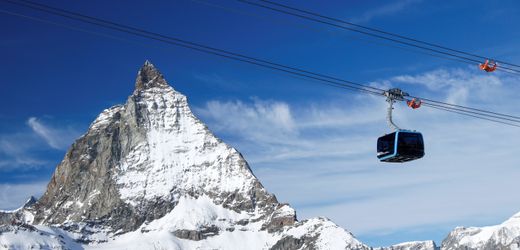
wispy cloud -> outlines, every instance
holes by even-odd
[[[423,132],[426,142],[426,158],[402,165],[391,165],[378,163],[375,157],[375,142],[378,136],[388,131],[385,119],[385,103],[382,99],[363,96],[349,96],[350,98],[332,99],[325,103],[310,103],[306,105],[293,105],[287,102],[254,99],[250,101],[212,101],[196,110],[211,129],[242,151],[262,183],[282,201],[287,201],[295,206],[301,219],[316,216],[326,216],[358,235],[371,235],[386,234],[409,228],[435,225],[445,229],[445,233],[461,223],[498,223],[504,218],[520,210],[520,200],[510,198],[515,197],[520,185],[517,180],[520,172],[517,154],[518,129],[503,126],[424,107],[418,110],[409,110],[403,105],[396,108],[396,122],[406,128],[418,129]],[[444,70],[440,69],[421,74],[395,76],[372,84],[379,86],[400,86],[431,98],[499,111],[515,113],[514,109],[520,105],[520,100],[513,97],[520,89],[513,79],[503,75],[482,74],[463,69]]]
[[[199,114],[212,124],[212,128],[219,133],[234,135],[234,140],[239,141],[248,156],[248,160],[252,163],[277,163],[283,160],[309,158],[321,156],[331,156],[344,155],[352,144],[343,142],[341,132],[335,135],[319,133],[320,130],[329,129],[334,129],[341,126],[348,127],[369,123],[371,119],[367,120],[362,112],[353,112],[346,116],[346,112],[335,106],[328,110],[324,107],[310,106],[305,109],[298,109],[292,110],[287,103],[274,101],[263,101],[256,98],[252,102],[232,101],[227,102],[211,101],[207,103],[205,107],[196,109]],[[327,141],[318,148],[315,144],[315,137],[319,137],[322,142]],[[353,144],[356,139],[351,137],[350,140]],[[248,151],[257,152],[251,155]]]
[[[43,153],[47,152],[65,149],[79,133],[70,126],[51,126],[34,117],[30,117],[26,122],[27,127],[21,126],[18,131],[10,134],[0,134],[0,171],[5,173],[17,171],[16,175],[8,173],[3,179],[4,183],[0,184],[0,210],[9,210],[19,208],[31,196],[40,197],[43,193],[48,180],[42,181],[37,181],[29,183],[16,183],[20,181],[28,181],[36,178],[32,170],[45,167],[54,167]],[[28,173],[25,177],[23,173]]]
[[[414,4],[418,4],[424,0],[399,0],[392,3],[380,6],[374,9],[369,10],[365,12],[358,17],[356,17],[349,20],[355,23],[365,23],[370,21],[375,18],[382,16],[386,16],[395,14],[401,11]]]
[[[227,102],[213,101],[208,102],[204,108],[198,108],[196,111],[206,118],[216,121],[216,130],[226,132],[234,131],[239,133],[245,140],[263,143],[277,143],[284,144],[287,138],[294,137],[297,131],[289,106],[284,102],[264,101],[253,97],[253,101],[251,104],[240,101],[229,101]]]
[[[51,163],[41,153],[47,150],[63,150],[67,148],[79,134],[76,129],[69,126],[58,127],[56,126],[50,126],[37,118],[31,117],[26,121],[27,127],[21,127],[17,132],[9,134],[0,134],[0,170],[6,171],[19,170],[26,170],[44,167]]]
[[[494,99],[497,95],[502,81],[495,75],[474,74],[469,71],[460,69],[447,70],[443,69],[440,69],[413,76],[409,75],[398,76],[391,79],[392,82],[399,83],[403,83],[421,85],[425,86],[428,90],[440,92],[445,94],[445,101],[457,104],[465,104],[468,100],[470,93],[474,99],[490,101],[488,99]]]
[[[43,193],[48,182],[33,182],[35,183],[11,184],[0,184],[0,210],[11,210],[16,209],[22,206],[31,196],[40,197]]]
[[[48,162],[35,156],[30,152],[39,144],[38,139],[33,136],[29,134],[16,133],[11,135],[0,135],[0,170],[10,170],[23,168],[24,169],[28,169],[37,168],[45,165]]]
[[[27,121],[28,126],[38,135],[43,139],[44,139],[49,146],[55,149],[66,149],[73,141],[79,134],[78,132],[70,128],[55,128],[43,123],[41,120],[35,117],[30,117]]]

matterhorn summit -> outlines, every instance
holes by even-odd
[[[134,91],[123,105],[118,105],[105,110],[95,119],[86,133],[74,142],[55,171],[43,196],[38,200],[31,200],[18,210],[0,212],[0,248],[15,249],[41,248],[46,249],[236,249],[369,249],[349,233],[325,218],[319,218],[298,222],[295,211],[287,204],[279,203],[274,195],[269,193],[256,178],[240,153],[214,136],[202,122],[192,114],[186,97],[172,88],[157,69],[148,60],[138,72]]]
[[[73,144],[56,170],[45,194],[35,205],[35,223],[58,224],[70,224],[83,223],[101,228],[114,234],[120,234],[138,229],[145,223],[164,217],[186,197],[197,199],[209,199],[218,205],[235,212],[247,211],[261,214],[273,212],[277,209],[278,204],[274,196],[268,193],[254,176],[243,158],[238,152],[215,137],[191,112],[185,96],[175,91],[151,63],[147,62],[138,73],[135,90],[124,105],[113,107],[102,112],[92,124],[87,132]],[[211,224],[203,224],[197,229],[204,230],[205,225],[212,228]]]

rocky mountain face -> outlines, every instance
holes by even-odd
[[[12,211],[0,211],[0,249],[263,249],[321,249],[434,250],[439,249],[433,241],[411,242],[380,248],[372,248],[360,242],[352,234],[325,218],[315,218],[298,222],[295,210],[287,204],[279,203],[274,195],[269,193],[256,178],[240,153],[214,136],[203,123],[194,116],[189,107],[186,97],[172,88],[157,69],[147,61],[138,73],[134,91],[123,105],[118,105],[105,110],[93,122],[86,133],[74,142],[55,171],[43,196],[38,200],[31,198],[19,209]],[[456,228],[442,244],[442,249],[513,249],[518,245],[520,233],[520,214],[500,226],[485,228]]]
[[[58,165],[45,193],[34,207],[36,211],[34,221],[38,224],[64,224],[85,223],[89,225],[99,225],[112,232],[125,233],[139,228],[144,222],[162,218],[176,206],[181,197],[187,196],[194,197],[208,196],[217,204],[234,211],[245,211],[252,212],[256,210],[263,215],[271,214],[280,207],[274,195],[268,193],[254,176],[242,156],[238,152],[215,137],[191,112],[185,96],[177,92],[167,84],[164,78],[148,61],[139,72],[134,93],[129,97],[125,105],[113,107],[102,112],[92,124],[85,135],[78,139],[67,152],[63,161]],[[295,219],[286,218],[282,223],[293,224]],[[265,225],[269,230],[279,226],[274,223]]]
[[[173,89],[158,70],[147,61],[138,73],[134,91],[123,105],[118,105],[105,110],[93,122],[86,133],[74,142],[55,171],[43,196],[37,201],[32,200],[20,209],[8,212],[0,212],[0,248],[56,248],[63,249],[86,248],[131,248],[138,249],[155,248],[178,249],[327,249],[334,248],[369,249],[350,234],[327,219],[319,218],[298,222],[295,211],[289,205],[278,202],[275,196],[267,191],[253,174],[247,163],[239,152],[214,136],[203,123],[194,116],[189,107],[186,97]]]

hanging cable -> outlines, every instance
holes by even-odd
[[[459,62],[465,64],[469,63],[465,60],[460,59],[432,53],[422,50],[404,46],[400,46],[400,45],[382,40],[368,39],[358,36],[351,35],[347,35],[346,37],[364,42],[385,46],[402,50],[418,54],[421,54],[444,59]],[[229,7],[225,6],[220,3],[216,3],[206,0],[189,0],[189,1],[200,4],[223,10],[228,12],[237,13],[251,17],[258,18],[262,18],[267,21],[278,24],[282,21],[277,21],[266,17],[266,16],[240,10],[236,8]],[[323,29],[315,28],[311,26],[293,22],[291,25],[300,28],[310,30],[314,32],[325,32],[329,34],[332,34]],[[288,22],[282,22],[287,26]],[[333,35],[337,35],[337,33],[333,33]],[[473,61],[470,65],[474,65]],[[350,42],[352,40],[346,40]]]
[[[10,11],[0,9],[0,13],[6,14],[8,15],[20,17],[35,21],[53,25],[65,28],[72,30],[83,32],[88,34],[95,35],[120,41],[122,41],[134,44],[143,45],[126,39],[102,33],[89,30],[72,26],[63,24],[56,22],[47,20],[40,18],[25,15],[17,13]]]
[[[414,98],[424,101],[433,103],[432,104],[432,105],[437,104],[441,104],[438,106],[445,106],[448,108],[459,108],[464,110],[475,111],[479,113],[484,113],[492,115],[496,115],[503,118],[511,118],[516,121],[520,122],[520,117],[518,116],[514,116],[500,113],[496,112],[488,111],[480,109],[462,106],[460,105],[452,104],[444,102],[437,101],[425,98],[413,96],[409,97]]]
[[[118,24],[113,22],[76,13],[40,4],[34,3],[36,6],[20,3],[24,6],[71,19],[85,22],[102,27],[116,30],[134,35],[140,36],[158,41],[169,43],[175,45],[184,47],[233,59],[273,69],[279,67],[288,73],[294,73],[299,75],[308,74],[315,76],[308,76],[317,80],[336,84],[345,87],[361,91],[370,92],[374,94],[382,94],[384,90],[377,88],[352,82],[334,77],[324,75],[293,67],[283,65],[252,57],[247,56],[208,46],[152,32],[124,25]],[[18,4],[18,2],[10,0],[3,0],[11,3]],[[331,81],[326,81],[323,79],[319,79],[320,77],[330,79]],[[51,11],[46,11],[46,7],[52,8]],[[22,1],[31,4],[34,4],[30,1]],[[333,81],[338,81],[341,83],[333,82]]]
[[[305,10],[283,4],[276,2],[268,0],[259,0],[259,1],[271,4],[277,6],[296,11],[329,20],[341,23],[375,32],[391,36],[410,41],[430,46],[457,53],[479,58],[484,60],[489,59],[498,63],[508,65],[520,68],[520,65],[506,62],[501,60],[496,59],[475,54],[466,52],[460,50],[454,49],[441,45],[409,37],[389,32],[383,30],[361,25],[347,21],[323,15],[318,13]]]
[[[271,6],[247,0],[237,0],[237,1],[254,6],[263,8],[271,10],[277,12],[301,18],[342,29],[363,34],[369,36],[401,44],[408,46],[417,48],[436,53],[461,59],[467,61],[468,64],[474,65],[482,62],[482,60],[479,60],[465,56],[455,54],[437,49],[431,48],[405,41],[394,38],[381,35],[367,31],[349,27],[347,26],[341,25],[327,21],[321,20],[317,18],[308,16],[303,14],[295,13],[287,10],[281,9]],[[515,69],[508,67],[501,66],[501,67],[497,69],[503,72],[508,72],[514,74],[520,74],[520,69]]]
[[[465,112],[462,112],[448,108],[444,108],[439,106],[435,106],[427,103],[423,104],[423,105],[431,108],[453,113],[457,114],[471,117],[484,120],[502,124],[505,125],[517,127],[520,127],[520,124],[514,123],[505,122],[498,119],[493,119],[481,116],[469,114]]]
[[[52,7],[49,10],[45,5],[37,4],[33,5],[32,2],[22,0],[24,3],[12,0],[2,0],[12,3],[56,15],[106,28],[170,44],[210,54],[259,66],[270,69],[287,73],[319,82],[322,84],[344,89],[355,90],[365,93],[380,96],[385,96],[385,90],[378,88],[334,77],[280,64],[216,48],[192,42],[169,36],[167,36],[141,29],[97,18]],[[498,113],[461,106],[458,109],[453,103],[451,107],[442,106],[430,103],[426,103],[427,106],[455,113],[471,116],[482,119],[498,122],[507,125],[520,126],[520,122],[516,125],[516,121],[500,116],[517,117]],[[21,17],[28,17],[24,15],[17,15]],[[495,117],[489,114],[497,114]],[[511,120],[513,123],[506,122]],[[474,111],[464,110],[469,109]]]
[[[147,38],[166,43],[220,56],[256,65],[297,75],[302,76],[323,82],[351,89],[365,92],[377,95],[382,95],[385,90],[357,83],[301,69],[271,62],[266,60],[259,59],[231,52],[184,40],[147,31],[129,26],[119,24],[101,19],[88,16],[77,13],[71,12],[52,7],[51,11],[46,10],[45,5],[39,4],[34,4],[37,6],[31,6],[32,2],[24,1],[30,4],[20,3],[23,6],[35,9],[41,11],[75,20],[89,23],[95,25]],[[3,0],[11,3],[18,4],[18,2],[10,0]]]
[[[506,121],[520,123],[520,119],[515,119],[507,118],[502,115],[494,115],[484,114],[484,112],[478,112],[467,110],[469,108],[455,108],[436,104],[427,102],[423,102],[423,105],[427,105],[428,106],[442,108],[464,113],[469,114],[485,116]],[[492,113],[494,112],[490,112],[486,111],[485,113]]]
[[[181,44],[174,44],[181,46],[187,45],[200,48],[237,57],[262,63],[290,70],[325,78],[344,83],[346,87],[358,86],[361,89],[370,89],[375,92],[381,93],[385,90],[370,86],[356,83],[354,82],[304,70],[296,67],[292,67],[248,56],[220,49],[169,36],[164,35],[157,33],[105,20],[57,8],[42,4],[22,0],[18,1],[8,0],[3,0],[11,3],[20,5],[60,16],[79,21],[83,21],[95,25],[105,27],[103,28],[115,29],[119,31],[160,41],[167,42],[163,39],[172,40]]]

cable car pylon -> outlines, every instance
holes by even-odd
[[[378,138],[377,145],[377,156],[381,162],[387,162],[400,163],[415,160],[424,157],[424,144],[422,134],[414,130],[407,130],[399,128],[394,122],[392,117],[395,102],[400,101],[407,101],[407,105],[414,109],[420,107],[421,101],[416,99],[408,100],[404,98],[410,95],[398,88],[393,88],[385,91],[384,95],[388,98],[386,100],[389,105],[387,111],[387,121],[390,128],[395,131]]]

